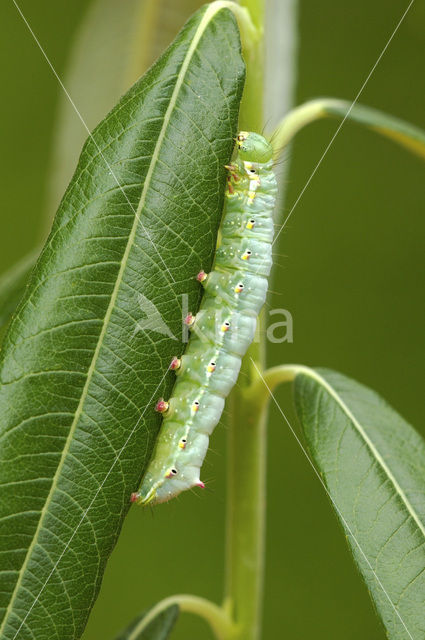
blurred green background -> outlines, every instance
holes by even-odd
[[[420,160],[370,132],[346,122],[280,237],[270,305],[288,309],[294,318],[294,342],[269,347],[268,364],[291,362],[332,367],[374,388],[422,432],[424,361],[424,165]],[[385,637],[362,582],[351,561],[346,544],[329,503],[310,466],[278,412],[272,406],[270,416],[267,527],[267,555],[264,638],[377,639]],[[201,495],[190,493],[153,511],[132,508],[106,573],[102,589],[83,639],[111,638],[142,609],[173,593],[190,592],[220,601],[223,579],[225,480],[225,425],[221,425],[214,435],[204,474],[209,489]],[[11,0],[0,5],[2,31],[0,59],[3,95],[0,105],[2,196],[0,246],[0,271],[6,269],[42,240],[61,177],[49,185],[55,130],[63,95],[56,81]],[[302,2],[298,5],[298,74],[294,103],[325,95],[353,99],[407,6],[407,1]],[[424,93],[425,4],[415,2],[360,98],[362,102],[425,127]],[[91,4],[84,0],[22,0],[20,6],[62,78],[66,76],[72,43]],[[285,212],[290,210],[339,123],[324,121],[307,127],[284,156],[287,171]],[[92,94],[80,87],[81,96],[72,94],[84,118],[101,90],[106,100],[124,91],[131,75],[113,71],[109,85],[108,68],[122,45],[105,31],[103,48],[92,42],[93,53],[104,66],[104,78],[92,78]],[[174,0],[166,16],[150,16],[159,27],[155,52],[169,40],[198,1]],[[184,616],[173,638],[189,640],[213,637],[202,622]],[[141,49],[131,52],[134,67],[150,63],[144,28],[134,37]],[[290,389],[281,389],[276,396],[294,426]],[[105,10],[114,5],[123,13],[134,10],[135,0],[105,0]],[[55,177],[72,142],[64,139],[56,152]],[[282,71],[282,61],[275,59],[276,80]],[[70,73],[70,84],[78,94],[78,82]],[[134,26],[141,17],[133,15],[128,23]],[[74,126],[81,131],[82,125],[74,115]],[[121,55],[117,64],[127,64]],[[123,86],[114,85],[118,76]]]

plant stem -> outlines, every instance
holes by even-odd
[[[251,38],[250,47],[243,47],[243,52],[247,70],[245,86],[240,108],[239,121],[239,126],[240,130],[257,131],[261,132],[263,129],[263,110],[264,88],[264,41],[263,43],[264,32],[262,26],[258,26],[256,32],[256,38]],[[263,16],[263,0],[256,0],[256,4],[261,5],[262,9],[260,13]],[[249,5],[254,4],[254,0],[250,0]]]
[[[270,393],[279,383],[292,382],[297,374],[310,369],[299,365],[290,365],[275,367],[261,373],[261,361],[253,359],[252,350],[244,361],[245,371],[249,371],[249,384],[235,389],[231,397],[231,421],[228,439],[228,458],[227,545],[226,597],[224,607],[228,613],[238,624],[237,638],[241,640],[256,640],[260,637],[263,590],[266,486],[267,407]]]
[[[260,338],[260,342],[254,342],[243,361],[238,384],[233,391],[229,400],[231,418],[229,427],[228,446],[227,524],[226,539],[226,572],[224,608],[237,625],[235,640],[256,640],[260,637],[264,563],[265,507],[266,435],[266,418],[263,402],[259,405],[257,400],[251,401],[250,392],[251,383],[258,377],[252,365],[252,359],[261,368],[264,360],[264,341]],[[263,46],[264,0],[241,0],[241,6],[249,10],[256,29],[257,38],[251,37],[248,47],[242,32],[244,58],[247,66],[247,77],[240,112],[240,128],[253,131],[261,131],[263,124],[263,89],[264,81]]]
[[[136,640],[143,631],[152,623],[155,618],[172,605],[178,605],[181,612],[185,612],[195,614],[201,617],[209,624],[217,639],[218,640],[226,640],[235,636],[235,626],[222,608],[208,600],[196,596],[184,594],[180,594],[166,598],[155,605],[132,631],[127,640]]]
[[[299,373],[304,373],[308,374],[312,370],[308,367],[303,365],[289,364],[287,365],[282,365],[273,367],[266,370],[263,374],[263,379],[258,380],[253,390],[253,394],[258,393],[259,397],[262,393],[261,388],[261,382],[262,384],[263,391],[266,384],[271,393],[280,383],[292,382]]]
[[[266,415],[263,404],[259,405],[257,401],[252,402],[246,389],[236,388],[231,399],[231,420],[228,439],[227,551],[226,568],[226,596],[224,606],[228,613],[236,621],[239,628],[238,640],[257,640],[260,636],[264,563],[265,507],[266,433]]]
[[[243,96],[240,107],[239,128],[248,130],[261,131],[263,123],[263,111],[262,107],[264,76],[264,45],[263,41],[264,29],[265,0],[241,0],[238,4],[232,0],[216,0],[216,5],[230,9],[234,14],[237,20],[241,36],[244,57],[247,69],[247,73]]]

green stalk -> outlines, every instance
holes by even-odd
[[[249,46],[242,32],[243,52],[247,71],[243,97],[241,102],[239,118],[239,128],[243,130],[262,132],[263,128],[264,70],[264,4],[265,0],[242,0],[240,4],[249,8],[251,18],[255,28],[252,34],[249,42]]]
[[[210,626],[217,640],[227,640],[234,637],[234,631],[235,627],[222,608],[207,600],[196,596],[184,594],[179,594],[164,599],[152,608],[132,631],[126,640],[137,640],[155,619],[159,615],[164,611],[173,605],[178,605],[180,611],[197,615],[204,619]]]
[[[247,389],[238,388],[233,394],[231,400],[231,412],[232,416],[228,439],[227,531],[226,587],[225,609],[235,621],[239,630],[235,637],[239,640],[256,640],[260,639],[264,564],[265,507],[266,435],[266,413],[257,400],[251,401]]]
[[[264,566],[265,510],[266,442],[266,416],[263,403],[258,404],[258,398],[250,398],[250,385],[258,376],[252,364],[253,360],[261,370],[264,364],[265,344],[260,332],[259,342],[254,342],[243,362],[238,384],[233,391],[229,400],[231,414],[228,441],[227,521],[226,544],[225,595],[224,608],[237,625],[236,635],[231,636],[238,640],[256,640],[260,639]],[[249,48],[244,42],[243,52],[247,68],[247,78],[240,113],[240,128],[246,130],[261,131],[263,126],[263,111],[262,107],[264,83],[263,44],[264,0],[242,0],[240,4],[249,10],[257,32],[257,37],[251,39]]]

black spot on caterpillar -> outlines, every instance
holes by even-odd
[[[273,216],[277,186],[272,167],[272,148],[269,142],[258,133],[240,132],[236,140],[238,155],[228,168],[225,211],[221,225],[221,244],[217,250],[212,272],[208,274],[201,270],[196,277],[205,289],[198,315],[188,314],[185,321],[192,333],[184,356],[173,358],[170,367],[177,375],[172,397],[167,401],[160,399],[155,407],[164,417],[152,460],[143,479],[140,490],[132,495],[132,501],[144,504],[165,502],[185,490],[196,486],[205,487],[198,475],[207,451],[210,435],[221,417],[225,399],[236,382],[242,359],[254,337],[258,314],[265,301],[268,285],[267,279],[272,265],[271,249],[274,229]]]

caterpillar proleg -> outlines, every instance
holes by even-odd
[[[208,274],[201,270],[196,277],[205,290],[197,316],[188,313],[185,322],[192,332],[184,356],[173,358],[169,368],[175,371],[177,378],[170,401],[158,400],[156,407],[164,416],[153,457],[137,493],[132,494],[132,501],[145,505],[165,502],[186,489],[204,485],[200,479],[200,469],[206,454],[210,436],[221,416],[226,398],[237,380],[242,359],[254,337],[258,313],[265,302],[268,285],[267,279],[272,265],[273,215],[277,186],[272,167],[272,148],[269,142],[258,133],[240,132],[237,137],[237,157],[228,168],[225,211],[221,225],[221,243],[217,250],[212,272]]]

